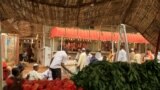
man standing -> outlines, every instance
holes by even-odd
[[[138,50],[135,50],[135,54],[134,59],[138,64],[141,64],[142,61],[142,57]]]
[[[135,52],[134,48],[131,48],[130,58],[131,62],[136,62],[134,58],[135,54]]]
[[[90,63],[91,57],[92,59],[92,54],[89,52],[92,52],[88,49],[86,49],[86,53],[87,57],[86,61],[86,65],[89,65]]]
[[[95,55],[95,56],[98,61],[102,61],[103,57],[101,53],[101,50],[98,50]]]
[[[76,55],[75,60],[78,61],[81,53],[81,49],[78,49],[78,51]]]
[[[82,48],[82,53],[81,53],[78,61],[77,68],[79,68],[80,72],[86,65],[87,55],[85,51],[86,51],[85,48]]]
[[[125,50],[124,51],[124,46],[121,46],[121,48],[118,54],[118,60],[117,61],[127,62],[127,54]]]
[[[55,53],[53,60],[51,63],[50,67],[52,74],[52,76],[53,80],[57,78],[61,79],[61,66],[70,73],[71,73],[64,65],[65,61],[66,62],[68,58],[66,51],[62,48],[64,50],[60,50]]]
[[[147,49],[147,51],[143,58],[143,60],[144,62],[149,60],[153,60],[154,58],[154,56],[151,50],[149,49]]]

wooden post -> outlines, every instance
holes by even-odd
[[[45,38],[46,37],[45,32],[46,27],[47,26],[43,25],[43,32],[42,30],[43,36],[43,45],[41,53],[42,59],[41,57],[41,61],[40,59],[42,65],[44,65],[45,59],[45,41],[46,43]]]
[[[19,35],[16,34],[15,37],[16,35],[16,50],[17,48],[16,55],[16,64],[18,64],[19,60],[19,54],[20,54],[19,50],[20,46],[19,48],[19,41],[20,43],[19,39]]]
[[[61,51],[62,51],[63,39],[62,35],[61,38]]]
[[[147,47],[148,49],[146,42],[145,44],[145,52],[147,51]]]
[[[0,90],[3,90],[3,73],[2,64],[2,60],[1,49],[1,45],[0,47]],[[0,22],[0,46],[1,44],[1,20]]]
[[[155,56],[155,61],[157,59],[158,51],[160,47],[160,29],[159,32],[157,43]]]
[[[114,35],[114,31],[112,31],[113,29],[111,25],[111,39],[112,49],[111,49],[113,53],[114,51],[114,40],[113,39]]]

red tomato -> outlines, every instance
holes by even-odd
[[[24,89],[22,90],[83,90],[83,88],[81,87],[77,89],[76,86],[73,81],[68,79],[68,78],[62,80],[58,79],[50,81],[43,80],[37,81],[26,81],[23,83],[23,87]]]
[[[36,83],[32,86],[32,90],[37,90],[39,86],[39,85],[40,84]]]
[[[79,87],[78,90],[85,90],[81,87]]]
[[[22,86],[23,90],[31,90],[31,88],[32,90],[31,85],[27,84],[23,84]]]
[[[6,81],[7,86],[8,85],[12,85],[14,82],[15,81],[11,78],[7,78]]]

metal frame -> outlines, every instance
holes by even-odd
[[[120,38],[119,42],[118,43],[118,47],[117,51],[116,60],[118,59],[118,54],[120,50],[120,47],[123,41],[125,44],[125,50],[126,48],[128,62],[130,62],[129,54],[128,41],[126,32],[126,28],[125,24],[120,24],[119,30]]]

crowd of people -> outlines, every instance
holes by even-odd
[[[62,50],[60,49],[56,52],[51,60],[50,64],[47,69],[43,73],[39,73],[38,70],[39,70],[39,66],[37,63],[33,64],[33,70],[32,70],[28,73],[25,74],[27,75],[22,75],[22,73],[25,68],[24,69],[24,64],[21,63],[15,66],[11,69],[9,69],[8,70],[7,65],[4,61],[3,64],[3,79],[6,83],[5,87],[4,85],[4,90],[22,90],[22,85],[21,85],[24,80],[53,80],[58,78],[61,79],[62,73],[62,68],[71,74],[73,74],[76,72],[73,72],[66,68],[65,63],[68,59],[68,55],[67,50],[66,51],[63,47]],[[97,61],[106,61],[113,62],[118,61],[125,62],[129,62],[125,48],[122,45],[118,53],[114,53],[112,49],[109,54],[103,56],[100,50],[96,51],[98,52],[92,53],[91,54],[91,50],[85,48],[79,49],[76,56],[75,56],[77,71],[81,71],[83,68],[92,63],[94,63]],[[154,58],[154,56],[150,49],[149,48],[144,56],[143,56],[139,53],[137,49],[135,49],[131,48],[131,51],[129,55],[130,61],[131,62],[142,63],[148,60],[153,60]],[[117,54],[117,60],[115,60],[116,56]],[[24,76],[26,77],[23,77]],[[17,88],[18,87],[20,88]]]
[[[9,67],[5,61],[2,61],[3,71],[3,82],[4,80],[3,85],[3,90],[22,90],[22,84],[23,80],[22,77],[22,73],[24,69],[24,65],[20,63],[13,67],[11,69],[10,65]]]
[[[127,53],[124,46],[123,45],[121,46],[119,51],[115,53],[113,50],[110,50],[109,54],[105,55],[102,55],[101,51],[99,50],[95,53],[89,53],[92,52],[88,49],[85,50],[85,48],[82,48],[82,50],[78,50],[77,54],[75,59],[76,59],[78,63],[77,66],[79,69],[80,70],[81,70],[87,65],[96,61],[105,61],[114,62],[118,61],[125,62],[138,63],[140,64],[148,60],[154,60],[155,56],[154,55],[150,49],[147,49],[146,53],[143,56],[143,54],[139,52],[139,50],[132,48],[131,49],[128,55],[127,54]]]
[[[49,68],[44,71],[45,72],[40,73],[39,70],[39,64],[35,63],[34,65],[33,63],[33,69],[27,73],[24,74],[26,75],[22,75],[22,73],[25,68],[24,69],[25,65],[26,64],[20,63],[17,65],[12,67],[12,69],[8,69],[7,63],[4,60],[3,63],[3,76],[4,86],[3,90],[23,90],[22,87],[22,83],[26,80],[32,81],[33,80],[54,80],[58,78],[61,79],[61,66],[66,70],[71,73],[65,66],[64,64],[68,58],[67,52],[64,50],[59,50],[54,54],[54,58],[52,58],[52,59],[49,66],[47,67]]]
[[[37,63],[33,64],[33,69],[24,75],[23,75],[22,71],[23,72],[25,68],[25,64],[21,63],[17,64],[18,65],[11,67],[13,68],[8,68],[7,64],[4,60],[3,63],[3,90],[23,90],[22,87],[23,89],[23,85],[22,85],[25,80],[30,80],[28,81],[37,80],[53,80],[52,76],[53,76],[51,71],[49,70],[51,69],[48,69],[45,71],[41,73],[39,71],[39,65]]]

